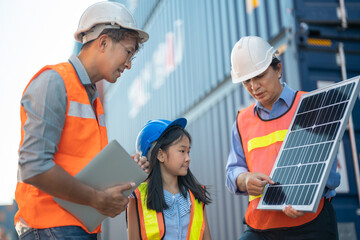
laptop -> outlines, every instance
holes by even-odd
[[[125,197],[129,196],[135,189],[139,185],[147,178],[147,174],[140,167],[122,147],[116,140],[112,140],[109,144],[100,151],[75,177],[82,182],[99,190],[103,190],[109,187],[117,185],[126,182],[135,182],[135,186],[133,189],[122,192]],[[54,197],[54,200],[62,207],[69,212],[85,225],[89,232],[91,232],[95,230],[107,216],[100,214],[96,209],[89,206],[75,203]]]

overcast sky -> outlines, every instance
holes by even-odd
[[[73,50],[74,42],[73,34],[76,30],[79,18],[84,10],[93,3],[99,1],[89,0],[18,0],[14,1],[4,0],[0,0],[0,29],[1,33],[0,56],[0,102],[1,106],[0,131],[0,205],[12,203],[16,184],[16,177],[18,154],[17,154],[20,138],[20,116],[19,112],[21,95],[24,88],[34,74],[44,66],[48,64],[55,64],[60,62],[67,61]]]

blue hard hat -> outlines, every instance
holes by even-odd
[[[146,156],[150,148],[152,143],[158,140],[158,139],[164,131],[170,127],[175,125],[179,125],[180,127],[185,128],[187,121],[185,118],[179,118],[173,121],[172,121],[161,119],[151,120],[146,123],[141,130],[138,135],[136,141],[136,151],[140,153],[142,156]]]

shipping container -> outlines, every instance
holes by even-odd
[[[360,1],[315,0],[309,1],[292,0],[257,1],[235,0],[222,1],[218,0],[139,0],[137,1],[121,1],[134,11],[134,15],[140,27],[150,34],[150,40],[146,42],[137,55],[131,70],[124,73],[117,83],[102,86],[109,140],[116,139],[132,154],[135,150],[135,141],[138,131],[148,120],[157,118],[172,119],[183,116],[188,119],[188,129],[193,138],[191,154],[191,169],[200,182],[209,187],[214,202],[207,207],[208,220],[213,239],[238,239],[244,230],[243,219],[248,203],[247,196],[234,196],[225,188],[225,167],[230,147],[230,134],[238,110],[254,102],[241,84],[232,84],[230,74],[230,55],[233,45],[244,35],[256,35],[262,37],[278,48],[283,66],[283,81],[296,90],[311,91],[330,83],[342,81],[344,74],[349,78],[360,74]],[[356,171],[358,160],[358,152],[355,160],[351,152],[349,132],[346,132],[338,154],[342,175],[342,184],[338,194],[333,201],[339,222],[340,239],[360,239],[360,226],[359,195]],[[113,219],[107,219],[103,226],[103,239],[126,239],[126,226],[124,213]],[[353,111],[354,132],[358,150],[360,148],[360,108],[358,100]]]

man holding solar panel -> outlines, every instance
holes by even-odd
[[[249,204],[245,216],[247,228],[240,239],[338,239],[337,222],[335,212],[329,200],[336,195],[335,189],[340,183],[340,176],[336,171],[337,160],[334,161],[319,207],[315,213],[307,213],[296,210],[290,205],[284,207],[283,211],[267,210],[258,210],[257,207],[266,184],[274,185],[278,184],[269,177],[286,134],[294,115],[301,96],[304,92],[296,92],[280,80],[282,73],[282,65],[276,56],[277,50],[262,38],[254,36],[248,36],[240,39],[234,46],[231,54],[232,74],[233,83],[241,83],[256,101],[256,103],[240,111],[232,128],[232,143],[226,167],[226,185],[233,194],[249,194]]]

